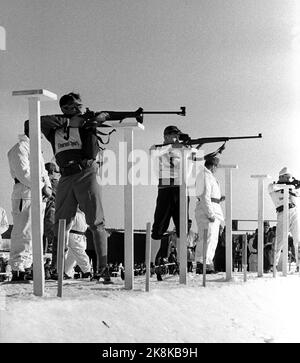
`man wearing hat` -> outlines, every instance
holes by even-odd
[[[224,220],[223,214],[220,203],[225,199],[225,196],[221,196],[221,192],[219,183],[214,174],[218,168],[219,160],[216,156],[211,156],[206,158],[203,170],[199,172],[196,181],[196,195],[197,199],[195,211],[195,216],[198,227],[198,233],[199,237],[197,242],[195,259],[196,261],[196,273],[203,273],[203,243],[205,237],[207,242],[206,255],[206,273],[213,273],[214,271],[213,261],[218,241],[220,223]]]
[[[182,145],[179,141],[180,135],[184,135],[178,128],[177,126],[169,125],[164,130],[164,145],[158,150],[156,150],[156,155],[159,159],[159,174],[158,193],[157,197],[151,236],[152,240],[151,247],[151,264],[154,268],[156,256],[161,246],[161,240],[168,229],[172,217],[174,223],[177,237],[179,237],[180,232],[179,225],[179,213],[180,209],[179,202],[181,175],[180,167],[181,163],[182,151],[181,149]],[[162,280],[158,269],[156,269],[157,279]],[[195,148],[190,148],[191,152],[196,152]],[[153,146],[150,150],[157,147]]]
[[[277,215],[277,224],[276,229],[277,247],[275,257],[274,266],[277,266],[281,255],[281,251],[284,243],[283,236],[283,190],[280,186],[280,184],[291,185],[295,179],[292,175],[291,171],[286,167],[280,169],[278,181],[269,184],[268,189],[271,198],[275,206]],[[292,236],[296,254],[296,259],[298,262],[298,247],[300,239],[300,222],[299,207],[297,207],[297,203],[299,203],[300,191],[298,186],[295,188],[291,188],[289,191],[289,214],[288,212],[289,220],[288,225],[289,231]]]
[[[57,188],[55,204],[55,224],[54,233],[56,242],[58,237],[58,225],[60,219],[66,219],[66,230],[69,231],[73,220],[76,214],[78,205],[85,214],[87,223],[92,231],[94,244],[97,255],[97,271],[94,271],[94,278],[97,280],[103,279],[105,283],[111,283],[111,280],[107,263],[107,234],[105,228],[105,221],[98,175],[98,171],[99,167],[96,161],[97,156],[99,152],[99,148],[96,130],[93,125],[100,125],[109,118],[109,114],[103,111],[93,119],[90,125],[82,117],[82,104],[80,94],[71,92],[62,96],[59,101],[59,104],[62,114],[56,115],[46,115],[41,117],[41,126],[42,132],[46,138],[51,144],[55,157],[56,162],[60,169],[61,176]],[[52,258],[53,275],[57,277],[56,271],[57,253],[57,243],[53,243]]]

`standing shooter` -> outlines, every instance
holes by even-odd
[[[56,196],[55,215],[55,242],[53,246],[53,251],[52,266],[55,272],[57,259],[57,246],[58,224],[60,219],[66,219],[67,232],[69,231],[77,211],[78,205],[85,215],[87,223],[92,231],[95,248],[97,255],[97,271],[94,272],[94,278],[98,279],[102,278],[106,284],[111,282],[108,268],[107,267],[107,235],[105,229],[105,221],[100,192],[100,187],[99,180],[97,176],[98,170],[98,166],[96,159],[99,149],[97,136],[95,126],[100,126],[109,116],[106,112],[102,112],[95,116],[91,123],[85,121],[81,112],[82,105],[80,95],[75,93],[70,93],[61,97],[59,101],[59,105],[63,114],[46,116],[41,116],[41,124],[42,132],[51,144],[56,160],[56,162],[60,169],[61,177],[58,184]]]
[[[181,164],[182,154],[182,149],[183,145],[179,142],[180,135],[185,135],[175,126],[170,125],[164,129],[164,145],[160,145],[160,149],[156,152],[159,159],[159,172],[158,193],[157,197],[151,236],[151,263],[152,269],[155,265],[156,256],[161,246],[161,240],[167,231],[172,217],[174,223],[177,237],[180,235],[179,223],[180,207],[179,203],[180,199]],[[157,280],[161,280],[160,269],[156,268]],[[191,151],[191,153],[196,151],[189,147]],[[189,205],[189,197],[186,198]],[[149,150],[152,150],[156,147],[154,146]]]
[[[298,252],[299,243],[300,239],[300,217],[299,208],[296,203],[299,203],[300,191],[300,182],[293,177],[291,173],[286,166],[280,170],[279,175],[278,181],[273,183],[269,183],[268,190],[271,198],[276,208],[277,218],[276,232],[277,246],[275,253],[275,259],[273,269],[277,266],[281,255],[281,251],[283,247],[284,241],[282,236],[283,234],[283,190],[280,186],[280,184],[291,185],[291,189],[289,191],[288,220],[289,218],[288,229],[292,236],[294,245],[297,264],[299,263]],[[297,268],[300,266],[298,264]]]

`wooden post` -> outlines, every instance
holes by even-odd
[[[236,169],[239,167],[236,165],[220,165],[219,168],[225,168],[225,198],[226,196],[225,203],[225,220],[226,234],[225,232],[226,240],[225,244],[226,252],[226,280],[228,281],[232,279],[232,271],[233,267],[232,254],[232,169]]]
[[[2,26],[0,26],[0,50],[1,50],[5,51],[6,49],[6,31],[4,27]]]
[[[29,117],[30,139],[30,171],[32,184],[31,191],[31,218],[33,265],[33,291],[35,296],[44,296],[44,271],[43,250],[42,235],[43,231],[42,206],[42,200],[41,191],[42,187],[41,182],[41,170],[40,166],[41,144],[40,109],[40,100],[56,100],[57,96],[53,93],[43,89],[36,90],[31,90],[13,91],[12,96],[24,96],[28,98],[29,106]]]
[[[206,285],[206,268],[207,250],[207,243],[208,229],[204,229],[203,232],[203,287],[207,286]]]
[[[58,239],[58,244],[57,259],[57,263],[58,283],[57,297],[62,297],[63,286],[64,270],[65,249],[65,245],[66,227],[66,221],[65,219],[61,219],[59,220]]]
[[[186,173],[186,163],[185,150],[186,149],[182,148],[181,159],[181,172],[180,195],[180,203],[179,201],[180,209],[180,222],[179,220],[180,227],[179,250],[179,284],[187,284],[187,196]]]
[[[136,121],[127,120],[123,120],[122,123],[112,123],[112,126],[117,129],[124,129],[124,141],[126,148],[126,152],[124,152],[124,157],[123,161],[125,166],[124,171],[125,176],[124,183],[124,232],[124,259],[125,289],[130,290],[134,288],[134,198],[133,177],[133,172],[132,163],[129,159],[129,156],[133,154],[134,137],[133,133],[134,129],[140,130],[144,130],[144,126]]]
[[[299,258],[298,253],[299,249],[299,245],[298,240],[295,247],[295,251],[296,267],[296,273],[299,269]]]
[[[132,182],[133,178],[133,174],[132,165],[129,161],[127,156],[127,164],[128,178],[125,184],[124,189],[124,223],[125,227],[124,234],[124,241],[125,245],[124,252],[125,283],[125,289],[133,289],[134,277],[134,211],[133,207],[134,203],[134,190]],[[124,129],[124,141],[127,146],[127,155],[128,157],[133,150],[133,129]]]
[[[248,281],[247,280],[247,234],[246,232],[243,236],[242,249],[242,262],[244,278],[244,282]]]
[[[270,176],[268,175],[251,175],[251,178],[256,178],[258,181],[258,233],[257,254],[257,267],[258,277],[262,277],[263,275],[264,268],[263,264],[264,244],[264,225],[263,227],[264,219],[264,188],[263,190],[264,185],[263,183],[265,178],[270,178]]]
[[[289,192],[290,186],[286,185],[280,185],[282,189],[282,186],[284,191],[283,196],[283,232],[282,230],[283,236],[282,235],[283,240],[283,244],[282,261],[282,270],[283,276],[287,276],[288,253],[288,242],[289,222],[289,206],[288,208],[289,202]]]
[[[273,277],[276,278],[277,273],[277,269],[275,260],[276,258],[277,242],[277,238],[275,235],[273,250]]]
[[[151,224],[149,221],[146,226],[146,235],[145,254],[146,273],[146,282],[145,291],[148,292],[150,291],[150,270],[151,246]]]

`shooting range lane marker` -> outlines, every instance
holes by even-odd
[[[31,189],[31,220],[35,222],[31,224],[32,234],[33,271],[33,291],[35,296],[44,296],[44,269],[43,252],[42,233],[43,229],[42,210],[42,200],[40,192],[42,188],[41,183],[41,165],[40,161],[41,149],[41,138],[40,115],[40,101],[57,100],[57,95],[44,89],[38,89],[34,90],[12,91],[13,96],[24,96],[28,98],[29,116],[30,140],[30,167],[32,184]]]
[[[180,169],[181,181],[179,189],[179,206],[180,210],[179,221],[179,228],[180,232],[179,241],[179,284],[187,284],[187,241],[186,243],[187,237],[187,217],[188,213],[187,208],[187,195],[186,174],[187,176],[186,170],[187,162],[186,158],[187,156],[185,152],[186,148],[181,148],[181,158]]]
[[[21,96],[34,97],[38,97],[39,100],[44,101],[57,100],[57,95],[54,93],[44,89],[36,89],[32,90],[26,90],[14,91],[12,92],[12,96]]]
[[[258,277],[262,277],[264,269],[263,266],[264,244],[264,225],[263,227],[264,219],[264,179],[271,178],[269,175],[265,174],[263,175],[251,175],[251,178],[256,179],[257,179],[258,183],[258,215],[257,219],[258,223],[258,233],[257,240],[258,238],[257,249],[257,269]]]
[[[150,291],[150,267],[151,249],[151,224],[149,221],[146,225],[146,236],[145,255],[146,272],[145,291],[148,292]]]
[[[242,245],[242,265],[244,278],[244,282],[248,281],[247,280],[247,255],[248,239],[248,235],[246,232],[243,236]]]
[[[226,235],[225,239],[226,259],[226,281],[230,281],[232,278],[232,270],[233,266],[232,255],[232,169],[238,169],[238,165],[234,164],[230,164],[226,165],[221,163],[218,168],[226,169],[225,170],[225,219]]]
[[[58,245],[57,250],[57,263],[58,283],[57,297],[62,297],[63,289],[64,267],[65,252],[66,228],[66,220],[64,219],[60,219],[59,221],[58,238],[58,242],[57,240]]]
[[[134,179],[132,161],[129,161],[128,156],[131,155],[133,161],[134,145],[134,130],[143,130],[146,128],[140,123],[125,120],[112,127],[117,129],[120,128],[124,130],[124,144],[127,146],[123,156],[124,160],[123,165],[125,165],[124,172],[124,243],[124,276],[125,274],[124,282],[126,291],[134,288],[134,188],[132,182]]]
[[[203,231],[203,281],[202,283],[203,287],[206,287],[206,277],[207,253],[207,247],[208,229],[205,228]]]

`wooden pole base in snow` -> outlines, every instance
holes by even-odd
[[[58,297],[62,297],[63,289],[64,267],[65,247],[66,226],[66,221],[65,219],[61,219],[60,221],[59,219],[58,239],[57,244],[58,242],[57,255],[57,263],[58,283],[58,288],[57,295]]]
[[[150,291],[150,272],[151,246],[151,224],[149,221],[146,226],[146,236],[145,255],[146,274],[146,280],[145,291],[148,292]]]
[[[271,177],[268,175],[251,175],[251,178],[254,178],[258,180],[258,230],[257,257],[257,269],[258,277],[259,277],[263,276],[263,272],[264,270],[263,265],[264,243],[264,225],[263,227],[264,219],[264,179],[269,178]]]
[[[206,285],[206,271],[207,249],[207,243],[208,229],[204,229],[203,232],[203,287],[207,286]]]
[[[128,161],[129,155],[133,159],[134,130],[144,130],[144,126],[140,122],[129,120],[124,120],[120,123],[112,123],[112,126],[117,129],[124,129],[124,143],[126,148],[123,155],[123,164],[124,168],[123,172],[124,180],[124,259],[125,289],[129,290],[134,288],[134,192],[133,183],[134,179],[132,161]]]
[[[225,245],[226,251],[226,280],[228,281],[232,279],[232,271],[233,267],[232,254],[232,169],[236,169],[239,167],[236,165],[219,165],[219,168],[224,168],[225,170],[225,214],[226,239]]]
[[[179,284],[187,284],[187,217],[188,213],[187,208],[187,190],[186,177],[187,179],[186,172],[187,162],[184,148],[182,148],[181,159],[181,177],[179,203],[180,208],[179,215],[179,226],[180,230],[179,245]]]
[[[247,238],[247,234],[246,232],[243,236],[242,249],[242,265],[243,269],[244,281],[245,283],[247,280],[247,247],[248,243]]]

